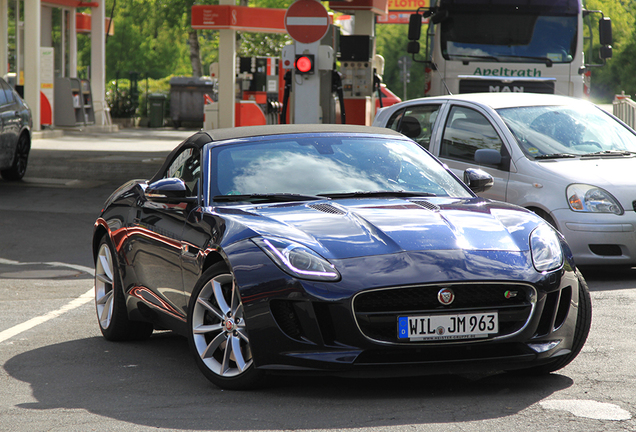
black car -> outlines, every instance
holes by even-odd
[[[26,171],[31,144],[32,117],[30,109],[15,90],[5,81],[0,78],[0,174],[4,180],[18,180],[22,179]]]
[[[112,194],[96,222],[93,241],[97,316],[102,334],[107,340],[148,339],[155,329],[169,329],[188,338],[198,366],[208,379],[223,388],[249,388],[267,373],[293,372],[374,375],[435,374],[445,372],[520,370],[546,374],[566,366],[577,356],[587,338],[591,320],[591,301],[585,281],[576,268],[564,238],[540,217],[514,205],[478,198],[471,189],[481,191],[492,185],[492,177],[480,170],[467,169],[464,184],[428,152],[403,135],[387,129],[331,125],[290,125],[223,129],[197,133],[177,146],[153,179],[130,181]]]

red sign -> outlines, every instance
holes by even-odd
[[[289,6],[285,15],[285,27],[291,38],[300,43],[308,44],[316,42],[323,38],[327,32],[330,22],[328,13],[322,4],[316,0],[298,0]]]
[[[384,15],[388,12],[388,0],[330,0],[329,5],[330,9],[340,11],[358,11],[356,10],[371,11],[375,13],[375,14]]]
[[[271,33],[285,33],[284,21],[285,9],[263,8],[249,7],[229,5],[192,5],[191,22],[192,28],[197,29],[208,29],[217,30],[230,29],[244,31]]]

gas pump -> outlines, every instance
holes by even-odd
[[[279,100],[279,67],[280,59],[272,57],[238,57],[236,70],[237,72],[237,99],[243,101],[254,101],[261,109],[266,118],[266,124],[277,124],[281,108]]]
[[[306,44],[297,42],[283,47],[282,60],[282,66],[286,70],[284,80],[285,84],[280,123],[314,124],[319,123],[331,124],[336,123],[345,123],[344,102],[344,97],[340,75],[336,69],[335,54],[332,45],[318,43]],[[321,42],[332,43],[328,35]]]
[[[235,122],[235,127],[255,125],[278,124],[279,115],[282,107],[280,94],[281,88],[279,75],[280,67],[280,59],[275,57],[236,57]],[[204,111],[204,129],[213,129],[218,127],[218,103],[212,98],[205,100]],[[210,74],[212,78],[218,78],[218,62],[210,65]]]
[[[373,38],[366,35],[340,36],[340,58],[344,98],[344,104],[349,124],[371,125],[375,111],[375,102],[374,93],[379,87],[379,78],[376,78],[373,66]]]

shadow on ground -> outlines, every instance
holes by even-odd
[[[186,340],[170,333],[158,333],[146,342],[112,343],[100,338],[83,339],[49,346],[20,354],[6,362],[4,368],[14,378],[29,383],[38,402],[19,405],[21,409],[84,409],[95,414],[134,424],[161,428],[202,430],[331,429],[337,430],[354,427],[378,427],[396,425],[460,422],[504,417],[516,414],[550,395],[574,384],[570,378],[556,374],[540,377],[522,377],[505,374],[478,377],[450,376],[444,375],[412,379],[345,379],[334,377],[272,377],[267,387],[258,390],[241,392],[220,390],[203,378],[190,355]]]

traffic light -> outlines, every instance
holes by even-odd
[[[304,75],[307,74],[314,74],[314,54],[303,54],[301,55],[296,55],[294,65],[295,73]]]

